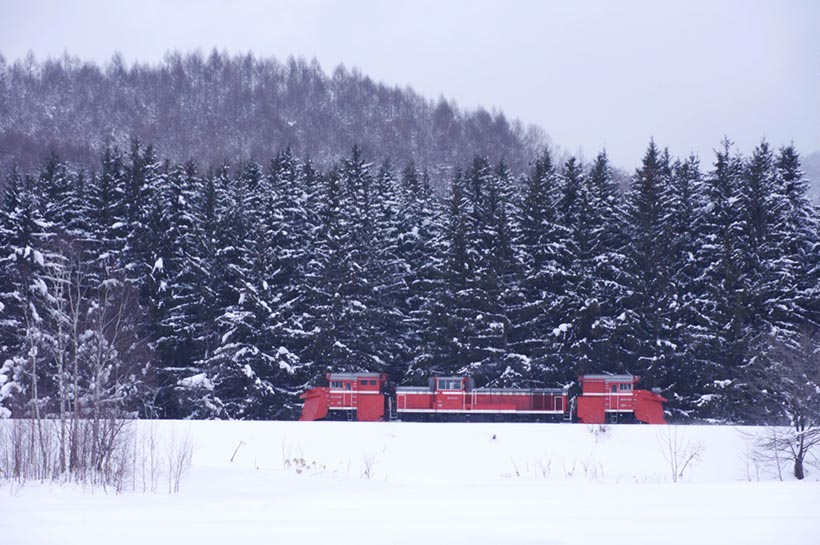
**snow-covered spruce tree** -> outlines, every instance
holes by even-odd
[[[424,376],[453,373],[470,373],[482,383],[503,384],[518,383],[529,362],[511,352],[509,342],[511,326],[509,315],[513,305],[520,305],[517,278],[519,270],[514,252],[515,228],[511,220],[511,182],[509,174],[503,163],[493,170],[484,158],[476,158],[464,175],[459,172],[453,177],[450,196],[443,217],[443,226],[436,229],[442,235],[431,237],[431,244],[434,254],[423,273],[424,281],[430,289],[428,298],[418,311],[424,322],[422,357],[414,362],[415,373]],[[439,263],[434,269],[429,265]],[[424,358],[429,364],[423,366]]]
[[[749,288],[749,302],[751,306],[748,325],[751,329],[751,333],[754,338],[776,324],[772,322],[773,316],[769,315],[770,299],[768,293],[772,288],[767,283],[775,266],[774,262],[778,253],[773,235],[776,226],[780,197],[776,191],[774,154],[767,142],[763,141],[755,149],[751,157],[747,160],[743,170],[740,202],[744,219],[744,244],[746,252],[746,259],[742,261],[744,268],[743,273]]]
[[[25,326],[25,314],[26,298],[23,273],[18,260],[18,245],[26,237],[23,224],[23,211],[21,207],[21,192],[25,191],[23,184],[23,176],[14,164],[6,175],[5,186],[0,211],[0,393],[0,419],[12,416],[12,409],[18,410],[21,403],[24,371],[22,362],[17,358],[22,351]]]
[[[722,399],[725,403],[725,417],[735,421],[753,422],[760,416],[749,411],[752,407],[762,402],[761,392],[749,382],[746,376],[750,365],[755,358],[764,357],[769,345],[768,338],[773,335],[777,338],[787,334],[789,326],[776,320],[777,315],[772,312],[777,302],[777,286],[771,281],[778,277],[777,262],[780,249],[776,247],[774,235],[781,198],[776,191],[774,153],[764,140],[754,151],[752,155],[741,167],[738,197],[741,229],[734,261],[740,268],[741,285],[737,291],[739,302],[735,314],[736,325],[739,329],[740,347],[746,352],[739,359],[737,368],[729,370],[716,384],[724,386]]]
[[[271,163],[268,175],[272,199],[268,204],[270,210],[265,214],[269,237],[270,271],[262,280],[261,290],[267,294],[268,308],[263,337],[258,345],[268,366],[264,376],[278,392],[281,407],[273,409],[279,411],[276,417],[297,416],[299,401],[297,396],[304,387],[303,368],[308,368],[299,355],[307,344],[306,313],[309,309],[307,303],[309,295],[305,280],[305,276],[312,253],[313,238],[316,228],[316,217],[312,205],[316,188],[311,167],[300,162],[294,155],[291,149],[287,148],[276,156]]]
[[[627,347],[631,352],[624,363],[629,371],[644,377],[643,385],[648,387],[662,384],[676,347],[672,341],[674,337],[672,318],[673,300],[670,285],[671,274],[669,258],[670,240],[665,220],[667,213],[665,197],[668,193],[671,173],[668,152],[662,151],[651,141],[643,158],[641,167],[634,174],[628,198],[627,209],[631,259],[628,284],[631,292],[626,308],[625,320],[628,330]]]
[[[474,257],[470,252],[468,234],[468,204],[463,173],[457,171],[453,177],[443,222],[442,236],[435,241],[436,251],[436,261],[441,265],[437,270],[441,276],[432,281],[433,292],[423,308],[426,323],[424,327],[426,365],[421,366],[417,358],[416,373],[422,376],[455,374],[469,362],[469,330],[473,307],[465,304],[475,268]]]
[[[750,342],[747,320],[750,312],[747,279],[743,273],[746,253],[744,240],[746,227],[740,197],[742,190],[742,161],[731,149],[732,142],[725,139],[716,154],[713,170],[704,177],[703,204],[697,215],[696,229],[702,241],[696,257],[700,274],[696,287],[698,297],[694,304],[700,325],[688,324],[695,354],[694,365],[700,367],[698,383],[692,386],[694,394],[701,392],[701,397],[694,401],[695,416],[706,416],[721,420],[735,420],[738,416],[730,393],[749,354]]]
[[[218,238],[217,265],[223,272],[222,305],[218,323],[222,335],[219,345],[203,364],[205,372],[183,380],[179,386],[202,391],[202,410],[212,412],[216,416],[231,418],[271,418],[281,408],[281,401],[277,404],[278,391],[268,378],[271,363],[260,347],[271,308],[268,302],[269,288],[265,288],[265,278],[270,272],[272,254],[268,251],[274,212],[269,205],[273,198],[270,180],[256,163],[248,163],[230,183],[222,200]]]
[[[407,275],[409,266],[400,250],[400,237],[407,222],[402,216],[402,185],[389,162],[384,162],[374,178],[373,234],[368,255],[368,274],[374,297],[371,302],[370,314],[373,327],[372,341],[378,352],[374,355],[380,359],[380,367],[394,379],[402,378],[407,367],[410,355],[417,345],[409,328],[407,303],[408,293]]]
[[[208,283],[211,272],[208,265],[204,239],[202,235],[201,202],[204,190],[194,162],[174,166],[168,174],[159,176],[163,181],[154,195],[154,204],[147,224],[150,230],[163,229],[152,236],[153,245],[150,254],[146,258],[153,261],[149,273],[145,278],[146,305],[150,313],[150,338],[158,356],[158,371],[164,388],[174,389],[181,402],[183,415],[200,408],[191,406],[185,386],[193,376],[203,373],[198,364],[205,352],[206,339],[213,327],[215,317],[212,308],[212,300],[204,288]]]
[[[239,287],[242,271],[247,270],[247,264],[237,258],[244,256],[245,240],[238,238],[246,235],[245,218],[246,209],[235,186],[233,178],[226,164],[209,173],[200,189],[202,193],[195,201],[200,204],[199,215],[201,222],[201,269],[208,274],[196,285],[197,299],[205,303],[195,329],[201,352],[188,373],[174,381],[168,380],[167,387],[161,390],[157,401],[158,410],[199,418],[211,418],[223,415],[221,404],[214,391],[216,377],[225,378],[221,373],[221,365],[225,361],[223,344],[229,343],[232,330],[231,321],[226,318],[241,296]],[[233,246],[241,241],[242,247]]]
[[[775,158],[775,178],[773,220],[770,236],[773,253],[764,282],[771,321],[788,336],[793,337],[807,326],[816,327],[820,318],[817,295],[820,284],[820,260],[816,250],[820,237],[818,230],[817,210],[807,198],[808,183],[801,168],[799,156],[792,145],[780,149]]]
[[[816,263],[817,225],[812,208],[805,196],[806,187],[799,165],[799,159],[793,149],[785,148],[776,156],[764,140],[755,150],[744,171],[744,198],[742,202],[748,228],[745,232],[747,253],[745,275],[749,283],[750,316],[746,328],[752,349],[743,367],[734,379],[734,387],[730,392],[740,418],[751,422],[776,418],[781,412],[781,400],[766,395],[767,390],[749,378],[763,362],[778,358],[790,360],[792,366],[797,358],[789,349],[815,342],[806,331],[816,326],[816,316],[812,313],[818,281]],[[767,358],[766,350],[774,350],[778,354]],[[780,383],[780,387],[791,390],[786,383]],[[800,349],[806,354],[806,345]]]
[[[45,286],[42,277],[45,260],[44,256],[46,245],[51,234],[50,227],[43,216],[39,189],[34,178],[28,175],[20,176],[13,168],[4,201],[3,237],[0,241],[0,270],[5,277],[0,282],[3,309],[0,320],[0,337],[3,343],[3,361],[0,367],[0,380],[3,393],[0,408],[3,415],[18,414],[39,415],[42,399],[38,388],[42,385],[44,395],[48,388],[45,384],[49,372],[39,363],[42,344],[42,319],[39,312],[38,295],[43,293]]]
[[[151,144],[143,148],[139,140],[133,140],[127,163],[124,167],[121,210],[123,215],[122,224],[125,231],[124,247],[119,259],[121,266],[130,282],[135,286],[140,294],[140,303],[148,306],[156,291],[151,277],[161,253],[167,251],[169,243],[167,232],[169,228],[167,210],[167,187],[171,165],[167,162],[161,165]]]
[[[407,265],[405,280],[407,286],[406,315],[408,326],[414,337],[415,349],[404,375],[405,380],[411,383],[422,384],[423,380],[446,356],[442,346],[446,309],[442,307],[443,302],[440,296],[447,288],[444,265],[448,246],[443,223],[445,216],[441,201],[434,199],[426,173],[419,173],[412,164],[404,169],[402,177],[403,196],[399,222],[398,253]]]
[[[3,319],[0,323],[0,360],[9,353],[17,330],[19,330],[22,313],[20,292],[16,280],[16,264],[15,239],[20,231],[20,193],[22,189],[23,177],[16,165],[13,165],[6,174],[4,189],[0,206],[0,274],[0,302]]]
[[[54,236],[65,241],[76,237],[76,233],[72,233],[70,229],[76,222],[77,215],[82,212],[78,196],[75,190],[75,181],[69,174],[67,167],[53,152],[45,161],[40,170],[38,184],[42,195],[43,207],[42,213],[45,220],[52,228]]]
[[[401,347],[401,328],[403,320],[403,310],[400,305],[405,287],[403,280],[398,275],[404,267],[400,262],[396,251],[398,191],[398,184],[389,166],[374,175],[371,164],[367,163],[358,148],[354,148],[350,157],[342,162],[339,174],[342,193],[338,218],[329,217],[336,225],[325,231],[325,245],[334,239],[339,246],[325,246],[343,255],[330,255],[324,279],[326,289],[334,286],[334,302],[329,315],[336,340],[335,348],[350,368],[390,372],[407,347]]]
[[[127,230],[125,203],[125,171],[122,156],[117,148],[106,147],[102,153],[100,170],[90,181],[88,194],[89,204],[89,217],[90,229],[93,236],[91,248],[102,276],[107,276],[109,272],[113,273],[124,268],[124,258],[123,251],[126,244]]]
[[[248,239],[245,245],[248,256],[247,268],[242,272],[239,302],[228,302],[227,311],[221,320],[226,329],[220,345],[208,360],[208,377],[213,377],[215,399],[231,418],[277,418],[292,417],[297,414],[298,395],[308,380],[303,375],[309,367],[300,355],[308,343],[310,320],[305,316],[310,309],[305,277],[311,254],[315,221],[310,202],[315,191],[312,170],[309,165],[302,165],[288,148],[274,158],[267,173],[262,178],[256,166],[246,167],[242,174],[243,184],[253,188],[246,201]],[[226,405],[221,385],[225,378],[248,394],[244,401],[237,399]]]
[[[592,207],[592,194],[583,167],[575,157],[570,157],[565,163],[562,174],[561,194],[558,204],[558,212],[561,224],[565,226],[569,235],[566,240],[567,248],[572,256],[568,270],[569,274],[568,289],[566,294],[568,327],[555,331],[563,357],[564,381],[571,381],[577,373],[605,371],[612,366],[609,340],[603,337],[601,305],[598,299],[596,264],[600,259],[596,232],[600,223]]]
[[[311,334],[303,354],[304,359],[311,362],[312,383],[316,383],[328,371],[378,371],[383,369],[384,361],[378,357],[381,347],[370,344],[375,293],[368,277],[368,242],[372,240],[372,221],[366,214],[372,207],[373,178],[370,167],[356,147],[351,156],[343,161],[340,167],[323,178],[323,194],[314,257],[308,272],[312,310],[310,330]]]
[[[73,231],[83,210],[74,185],[75,179],[69,175],[67,167],[53,152],[43,164],[40,170],[38,187],[47,235],[43,238],[42,251],[43,261],[36,290],[32,290],[33,296],[28,304],[35,309],[37,318],[29,321],[28,327],[37,330],[37,355],[42,373],[38,392],[43,401],[43,414],[58,415],[61,425],[61,447],[65,447],[67,429],[66,425],[69,401],[72,393],[69,388],[69,365],[71,349],[76,347],[76,341],[72,342],[72,333],[77,336],[78,332],[69,318],[72,309],[70,303],[71,271],[77,260],[67,256],[82,256],[82,233]],[[66,455],[64,449],[61,464],[65,470]]]
[[[229,178],[227,167],[210,170],[199,187],[201,193],[196,199],[198,215],[201,222],[199,229],[201,245],[199,255],[201,270],[207,273],[196,286],[198,299],[205,303],[199,316],[199,323],[195,327],[197,337],[201,347],[200,363],[210,356],[219,343],[219,331],[213,326],[223,306],[220,294],[221,278],[223,264],[217,259],[219,222],[219,214],[222,198],[226,193],[226,188]]]
[[[707,323],[700,314],[698,284],[701,273],[696,256],[702,242],[698,228],[697,215],[703,208],[703,185],[698,157],[691,155],[683,160],[678,160],[672,165],[671,174],[664,199],[665,205],[664,227],[669,245],[667,257],[668,261],[670,298],[669,321],[671,327],[669,339],[673,346],[672,352],[668,355],[669,362],[656,382],[663,385],[664,393],[670,396],[669,410],[685,416],[699,398],[700,393],[698,385],[704,383],[703,368],[698,362],[694,339]]]
[[[473,374],[480,382],[492,382],[499,379],[505,368],[503,361],[509,326],[501,295],[504,290],[499,267],[503,261],[506,267],[512,254],[509,226],[506,222],[506,207],[505,196],[496,175],[485,157],[476,157],[463,177],[454,179],[454,186],[450,238],[451,249],[448,268],[452,279],[457,283],[450,294],[452,305],[451,327],[457,332],[457,372]],[[459,194],[464,196],[459,205],[454,200]]]
[[[520,238],[520,227],[516,219],[515,211],[517,203],[514,193],[515,189],[513,177],[503,159],[496,167],[487,189],[487,209],[490,234],[489,243],[484,254],[484,269],[481,276],[487,294],[492,321],[487,334],[493,342],[493,349],[486,363],[482,364],[484,377],[493,385],[516,386],[531,384],[542,384],[543,378],[533,374],[532,361],[528,355],[517,352],[510,340],[516,310],[523,306],[525,297],[522,285],[524,270],[518,245]]]
[[[629,370],[626,364],[630,351],[628,342],[629,336],[625,310],[629,292],[628,286],[630,259],[627,253],[628,244],[623,195],[614,176],[606,152],[601,151],[590,166],[585,181],[585,191],[589,204],[590,250],[588,254],[588,262],[584,269],[592,280],[592,294],[586,305],[582,318],[588,324],[595,361],[590,362],[590,368],[576,368],[577,372],[623,372]],[[580,258],[584,259],[583,246]]]
[[[549,150],[544,150],[543,154],[534,162],[531,173],[523,183],[523,193],[517,212],[517,222],[520,226],[519,247],[523,273],[522,289],[523,301],[520,307],[514,310],[513,326],[510,335],[510,343],[516,353],[524,354],[531,359],[531,380],[537,382],[545,381],[550,384],[565,379],[566,371],[559,348],[560,336],[569,328],[567,295],[572,255],[568,245],[569,232],[560,221],[557,210],[560,189],[558,177]]]

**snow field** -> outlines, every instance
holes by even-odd
[[[166,443],[188,436],[195,446],[192,468],[183,480],[180,494],[106,494],[104,490],[31,483],[21,488],[5,485],[0,500],[0,543],[14,545],[64,543],[173,544],[288,543],[310,544],[465,543],[585,544],[594,542],[684,544],[761,543],[820,544],[820,483],[813,467],[808,482],[776,481],[773,475],[746,462],[749,435],[764,432],[760,428],[635,426],[593,426],[558,424],[450,424],[196,421],[137,423],[142,434],[152,426]],[[681,444],[701,446],[701,457],[674,484],[660,445],[675,431]]]

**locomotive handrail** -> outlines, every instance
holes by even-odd
[[[609,419],[617,421],[625,415],[630,420],[656,424],[666,423],[663,408],[665,398],[655,393],[633,388],[640,377],[631,374],[613,375],[583,375],[578,378],[582,389],[580,395],[569,399],[569,387],[557,388],[475,388],[472,377],[430,377],[428,386],[394,386],[387,381],[387,375],[382,373],[327,373],[331,386],[311,389],[300,396],[305,402],[300,420],[315,420],[330,418],[364,421],[390,420],[395,412],[397,420],[422,419],[514,421],[530,420],[541,421],[553,419],[572,421],[574,416],[582,423],[604,423]]]

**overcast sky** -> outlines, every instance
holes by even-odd
[[[542,126],[561,147],[590,156],[605,146],[617,165],[632,167],[639,161],[650,136],[677,155],[698,152],[707,164],[724,133],[746,152],[764,136],[777,146],[793,140],[803,154],[820,149],[820,1],[585,1],[540,2],[530,1],[284,1],[221,0],[183,1],[0,0],[0,50],[9,61],[32,51],[39,58],[67,53],[104,62],[117,50],[128,60],[159,61],[167,50],[217,49],[261,55],[316,57],[327,72],[341,62],[388,84],[409,85],[427,96],[455,98],[462,106],[497,107],[512,117]]]

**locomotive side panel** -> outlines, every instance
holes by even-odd
[[[305,402],[300,420],[339,419],[366,421],[385,421],[388,408],[401,419],[432,420],[446,420],[541,421],[559,418],[569,422],[573,409],[568,402],[568,389],[474,388],[472,379],[467,377],[432,377],[428,387],[398,387],[393,391],[387,388],[387,375],[375,373],[332,373],[327,375],[329,386],[311,389],[301,396]],[[633,389],[640,377],[630,375],[587,375],[579,377],[583,394],[577,398],[577,417],[583,423],[603,423],[608,420],[619,421],[621,417],[654,424],[665,423],[663,404],[666,400],[655,392]]]

